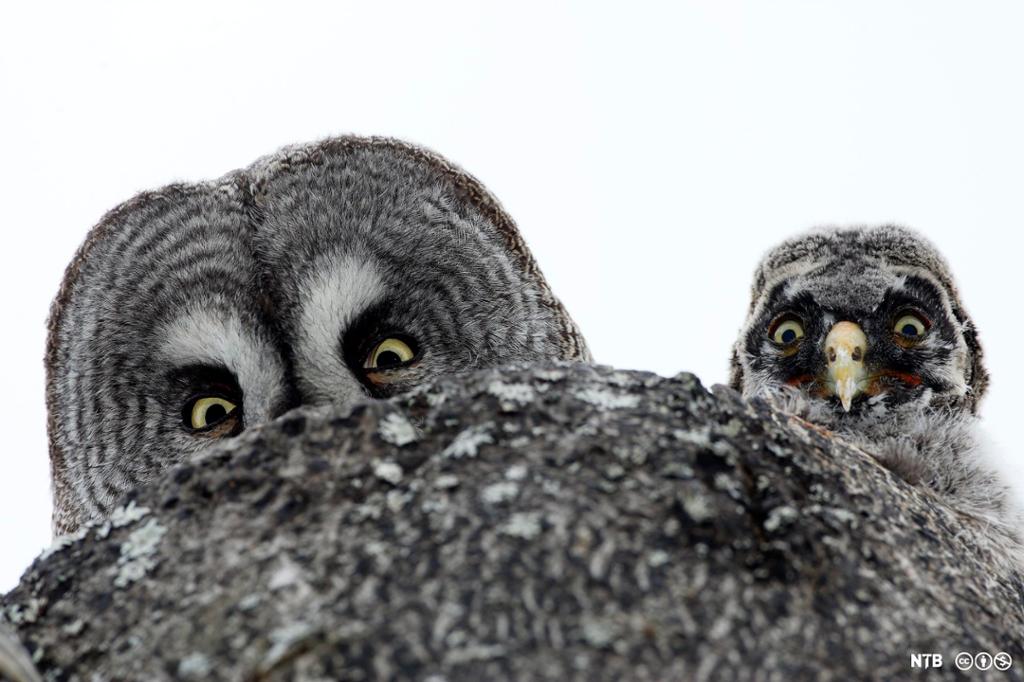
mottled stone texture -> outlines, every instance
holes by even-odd
[[[102,525],[38,560],[1,605],[46,679],[416,680],[585,679],[890,679],[910,677],[910,652],[941,652],[948,662],[939,674],[954,677],[953,655],[959,651],[1005,651],[1015,659],[1011,676],[1024,670],[1024,583],[987,551],[979,524],[897,479],[866,455],[759,403],[746,404],[726,390],[710,394],[689,374],[667,379],[650,374],[568,365],[540,369],[514,368],[446,380],[404,398],[357,407],[350,415],[300,411],[247,434],[200,462],[177,468]]]

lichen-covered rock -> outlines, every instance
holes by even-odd
[[[867,455],[831,439],[828,434],[725,391],[710,394],[689,374],[667,379],[650,374],[568,365],[497,370],[443,381],[407,397],[359,406],[350,415],[301,410],[242,436],[201,461],[178,468],[127,503],[115,516],[39,559],[0,606],[47,680],[233,680],[766,679],[892,679],[910,676],[911,653],[942,653],[947,663],[937,673],[955,677],[955,652],[1010,653],[1015,667],[986,674],[1000,680],[1024,670],[1024,586],[1021,575],[993,554],[981,524],[900,481]]]

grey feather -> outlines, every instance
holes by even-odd
[[[214,181],[170,186],[140,195],[110,212],[92,231],[69,267],[51,313],[47,357],[50,448],[55,501],[54,532],[65,533],[109,512],[124,493],[170,465],[206,451],[217,439],[238,431],[186,429],[182,415],[192,397],[205,392],[228,400],[215,409],[229,410],[240,428],[262,423],[300,404],[350,405],[362,399],[405,392],[436,376],[512,362],[554,359],[587,360],[590,356],[579,330],[547,284],[511,218],[477,180],[433,152],[391,139],[343,137],[288,148]],[[369,373],[354,355],[367,352],[359,335],[386,334],[391,330],[418,350],[415,361]]]

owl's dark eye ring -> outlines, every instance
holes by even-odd
[[[805,337],[805,330],[802,319],[794,313],[788,312],[776,317],[770,324],[768,328],[768,338],[776,345],[783,348],[795,348],[796,344]]]
[[[360,313],[343,332],[341,338],[341,350],[345,363],[372,396],[386,397],[396,392],[403,384],[415,380],[419,374],[417,365],[424,356],[424,350],[418,339],[405,331],[392,321],[402,308],[392,301],[385,300]]]

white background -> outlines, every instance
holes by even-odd
[[[138,191],[177,180],[215,177],[286,144],[347,132],[398,136],[432,147],[480,177],[515,217],[551,283],[579,322],[600,362],[668,374],[691,369],[708,384],[725,381],[729,347],[743,318],[751,273],[761,253],[780,239],[817,224],[895,221],[918,228],[934,240],[949,258],[987,346],[994,383],[983,412],[1012,476],[1024,478],[1017,450],[1022,363],[1021,287],[1024,168],[1024,5],[1013,2],[708,2],[653,4],[479,3],[344,3],[268,5],[255,2],[90,3],[10,3],[0,19],[0,298],[3,375],[0,381],[0,591],[10,588],[49,538],[49,498],[42,361],[48,305],[77,246],[104,212]]]

